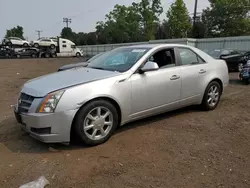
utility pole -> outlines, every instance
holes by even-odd
[[[63,18],[63,23],[67,23],[66,24],[67,29],[70,22],[71,24],[71,19],[69,18]]]
[[[38,30],[34,31],[37,32],[38,36],[38,39],[40,39],[42,30]]]
[[[195,0],[194,12],[193,17],[193,36],[195,36],[195,28],[197,16],[197,8],[198,0]]]

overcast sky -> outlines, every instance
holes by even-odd
[[[104,20],[104,16],[112,10],[115,4],[121,4],[128,5],[135,1],[137,2],[140,0],[0,0],[0,16],[1,20],[0,33],[0,38],[4,37],[6,30],[18,25],[24,26],[24,37],[28,37],[29,41],[37,38],[36,30],[42,30],[44,31],[40,34],[45,37],[50,37],[59,35],[61,30],[65,25],[62,21],[64,17],[68,17],[72,18],[72,22],[70,26],[74,31],[79,32],[87,32],[94,31],[95,29],[96,22]],[[209,6],[208,0],[198,0],[198,11],[200,11],[208,6]],[[194,6],[194,0],[184,0],[187,6],[190,13],[193,12]],[[162,0],[163,7],[165,12],[174,0]],[[163,13],[162,18],[166,15]]]

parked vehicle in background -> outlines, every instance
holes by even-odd
[[[10,58],[15,57],[15,51],[13,49],[7,48],[1,48],[0,51],[0,57],[3,58]]]
[[[15,46],[13,45],[17,46],[29,47],[27,46],[29,46],[29,42],[20,38],[16,37],[10,37],[3,39],[2,44],[4,45],[11,46]]]
[[[24,57],[30,57],[35,58],[39,57],[39,49],[35,48],[25,48],[23,49],[22,49],[16,52],[16,56],[17,58]]]
[[[59,68],[58,70],[59,71],[57,72],[62,71],[74,68],[83,67],[87,66],[88,64],[89,63],[93,60],[95,59],[104,53],[105,52],[101,53],[100,53],[92,57],[85,62],[76,63],[65,65]]]
[[[30,45],[35,47],[38,48],[40,46],[53,48],[57,48],[55,47],[58,46],[58,43],[56,39],[44,38],[42,38],[36,41],[31,41]]]
[[[249,59],[250,61],[250,51],[246,52],[243,54],[243,56],[240,61],[243,65],[246,65],[248,61]]]
[[[244,65],[242,70],[240,71],[239,76],[240,80],[244,82],[245,84],[249,84],[250,82],[250,58],[245,65]]]
[[[201,105],[204,110],[214,110],[218,105],[225,86],[229,83],[229,78],[227,66],[224,60],[216,60],[207,54],[196,48],[187,45],[169,44],[150,44],[146,45],[127,46],[114,49],[98,57],[90,62],[87,67],[57,72],[34,79],[25,83],[21,90],[17,105],[15,105],[14,112],[17,120],[28,133],[33,137],[47,143],[64,142],[70,142],[71,136],[80,140],[87,145],[97,145],[103,143],[109,139],[119,125],[123,125],[129,122],[139,119],[191,105]]]
[[[206,51],[208,54],[216,59],[222,59],[226,61],[229,71],[238,71],[238,72],[242,70],[243,66],[242,62],[240,62],[240,61],[244,54],[236,50],[230,49],[216,49],[214,50],[210,50]]]

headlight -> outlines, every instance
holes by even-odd
[[[64,92],[64,90],[60,90],[62,91],[58,91],[48,94],[44,100],[42,102],[38,110],[39,113],[53,113],[55,110],[58,103]]]

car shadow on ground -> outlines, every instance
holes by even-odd
[[[244,85],[244,84],[241,80],[237,79],[230,79],[229,82],[229,84],[234,85]]]
[[[69,144],[46,144],[32,138],[28,134],[21,130],[20,125],[15,121],[14,117],[9,117],[0,123],[0,145],[2,144],[6,149],[12,152],[17,153],[37,153],[58,152],[70,150],[77,150],[90,148],[78,142],[74,142]],[[140,120],[130,123],[118,128],[115,134],[118,134],[125,131],[139,127],[148,125],[162,120],[168,118],[180,115],[184,113],[190,113],[201,110],[198,106],[192,106],[169,112],[165,113]]]

